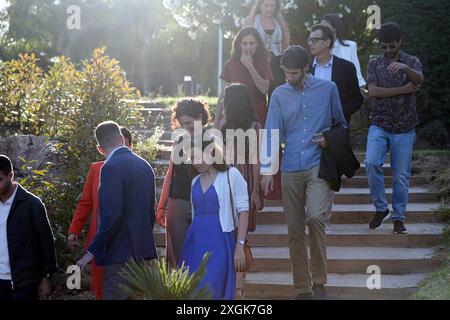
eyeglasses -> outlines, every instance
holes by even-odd
[[[328,38],[308,38],[308,40],[307,40],[309,44],[315,44],[321,40],[325,40]]]
[[[380,45],[380,48],[383,50],[387,50],[388,48],[392,50],[396,49],[398,47],[394,45]]]

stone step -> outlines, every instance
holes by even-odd
[[[342,182],[342,187],[364,188],[368,188],[368,184],[367,177],[363,176],[356,176],[350,179],[344,179]],[[410,187],[424,187],[430,184],[424,177],[418,176],[411,176],[410,181]],[[386,176],[385,179],[385,188],[392,188],[392,177]],[[157,180],[163,180],[166,176],[158,176],[154,178]]]
[[[160,159],[164,159],[166,160],[170,159],[170,154],[172,150],[172,147],[170,147],[166,149],[161,153]],[[355,155],[360,163],[363,164],[365,160],[365,154],[363,153],[355,153]],[[166,140],[165,144],[172,146],[172,141],[170,140]],[[386,161],[386,164],[388,164],[390,158],[388,154]]]
[[[341,186],[344,187],[367,188],[369,187],[368,183],[368,179],[367,176],[355,176],[350,179],[343,177]],[[416,187],[425,186],[429,184],[429,183],[425,177],[419,176],[411,176],[410,179],[410,187]],[[392,188],[393,181],[393,177],[391,176],[385,176],[384,179],[386,188]]]
[[[361,224],[368,223],[372,218],[374,214],[374,207],[368,204],[364,205],[358,204],[341,204],[343,205],[334,204],[332,212],[331,223],[336,224],[344,224],[357,223]],[[442,213],[438,211],[440,207],[440,203],[410,203],[408,205],[406,215],[407,219],[406,223],[432,223],[445,222],[446,218]],[[284,208],[280,206],[266,206],[262,211],[257,213],[257,224],[285,224],[286,222],[284,212]],[[390,219],[387,223],[391,223]]]
[[[339,192],[335,194],[334,204],[371,204],[372,202],[369,188],[342,188]],[[408,203],[418,203],[439,202],[439,195],[435,192],[430,191],[426,188],[420,187],[414,187],[409,189],[409,196]],[[279,200],[271,200],[266,203],[267,206],[281,206],[283,201]],[[386,195],[389,203],[393,202],[392,201],[392,188],[386,188]]]
[[[330,299],[352,299],[361,300],[384,299],[388,300],[401,299],[406,299],[416,291],[419,283],[425,278],[427,274],[420,273],[416,273],[404,275],[381,275],[381,289],[368,289],[367,283],[371,274],[328,274],[327,294]],[[264,273],[247,273],[244,282],[244,296],[248,299],[291,299],[296,296],[297,292],[293,289],[293,281],[291,272],[281,273],[282,272],[273,273]]]
[[[172,147],[170,147],[166,149],[161,154],[161,155],[160,159],[164,159],[168,160],[170,158],[170,154],[172,151]],[[356,158],[357,158],[360,163],[364,163],[364,161],[366,158],[366,157],[365,153],[355,153]],[[386,163],[389,163],[390,158],[388,154],[386,161]],[[169,144],[169,141],[171,146],[172,142],[171,140],[167,140],[167,144]]]
[[[392,171],[390,163],[385,163],[382,168],[383,172],[385,176],[392,176]],[[356,176],[366,176],[365,167],[364,161],[360,163],[360,168],[356,170],[355,175]]]
[[[382,246],[397,247],[428,247],[437,245],[442,238],[442,234],[446,226],[445,223],[428,223],[424,224],[406,224],[409,234],[401,235],[392,234],[392,225],[385,225],[378,230],[369,230],[368,224],[337,224],[331,225],[331,234],[328,235],[328,245],[341,247],[350,246],[378,247]],[[255,247],[280,247],[288,245],[288,238],[287,225],[257,225],[255,232],[249,234],[248,238],[251,245]],[[154,232],[156,245],[161,246],[165,246],[165,229],[156,226]]]
[[[171,147],[173,143],[173,141],[169,139],[170,140],[160,139],[158,142],[158,143],[167,147]]]
[[[434,257],[436,252],[434,248],[400,248],[378,247],[327,247],[328,272],[341,274],[352,273],[366,273],[369,266],[376,265],[380,267],[382,274],[395,274],[418,273],[432,272],[440,265],[440,261]],[[291,271],[291,262],[288,247],[253,247],[252,251],[254,258],[254,266],[251,272],[286,272]]]
[[[169,162],[169,157],[165,157],[163,158],[159,158],[152,162],[152,164],[154,163],[163,166],[168,166]],[[392,174],[392,172],[390,164],[384,164],[382,168],[385,176],[391,176]],[[366,176],[365,171],[365,165],[362,163],[361,162],[361,167],[355,171],[355,176]]]

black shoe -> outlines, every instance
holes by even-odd
[[[300,293],[293,299],[298,300],[312,300],[313,298],[313,297],[312,293]]]
[[[372,230],[375,230],[381,227],[384,221],[390,218],[390,213],[388,209],[384,212],[376,212],[375,215],[369,224],[369,228]]]
[[[403,222],[401,221],[394,221],[394,226],[393,233],[396,234],[406,234],[408,233],[405,227]]]
[[[313,288],[312,288],[314,296],[313,297],[314,300],[326,300],[328,299],[326,290],[324,285],[314,284],[313,283]]]

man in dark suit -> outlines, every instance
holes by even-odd
[[[311,32],[308,41],[311,53],[315,57],[311,66],[311,73],[317,78],[334,82],[337,86],[345,119],[349,129],[352,114],[361,108],[363,102],[363,98],[359,87],[356,69],[353,63],[337,57],[331,53],[335,42],[333,31],[329,27],[322,25],[315,25],[311,28]],[[331,233],[331,227],[330,222],[332,210],[332,204],[334,200],[334,192],[330,191],[331,204],[327,213],[326,224],[326,232]]]
[[[349,127],[352,114],[361,108],[363,101],[358,82],[356,69],[353,63],[337,57],[332,54],[332,49],[334,45],[334,35],[331,29],[323,25],[315,25],[310,29],[312,30],[309,37],[308,42],[312,55],[315,57],[311,66],[311,73],[316,77],[325,80],[333,81],[337,85],[345,118]]]
[[[126,294],[118,287],[125,282],[119,274],[125,264],[131,260],[150,260],[158,258],[152,232],[155,220],[154,206],[155,202],[155,194],[154,173],[148,162],[135,154],[125,146],[123,136],[117,123],[110,121],[99,124],[95,131],[99,151],[106,156],[106,161],[101,170],[99,193],[99,213],[100,221],[99,228],[86,254],[77,264],[82,268],[94,259],[97,265],[105,266],[104,281],[104,300],[110,300],[127,299]]]
[[[14,176],[13,167],[10,159],[6,156],[0,154],[0,301],[29,300],[45,299],[51,293],[51,285],[50,278],[56,270],[56,261],[54,239],[45,207],[39,198],[24,189],[13,180]]]

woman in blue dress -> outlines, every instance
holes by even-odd
[[[235,299],[236,273],[244,268],[245,264],[244,247],[248,222],[248,208],[249,204],[247,186],[245,181],[239,171],[235,168],[231,168],[219,161],[207,161],[206,156],[202,151],[211,143],[215,145],[212,157],[217,160],[218,156],[223,158],[223,154],[214,142],[205,142],[202,149],[194,151],[194,163],[193,167],[198,174],[192,181],[191,201],[192,205],[193,220],[186,237],[179,262],[180,267],[183,262],[188,267],[191,273],[196,271],[200,265],[203,257],[207,252],[211,253],[206,268],[206,274],[199,288],[207,287],[215,300],[231,300]],[[230,189],[232,193],[233,203],[231,205]],[[235,223],[237,228],[235,232]]]

